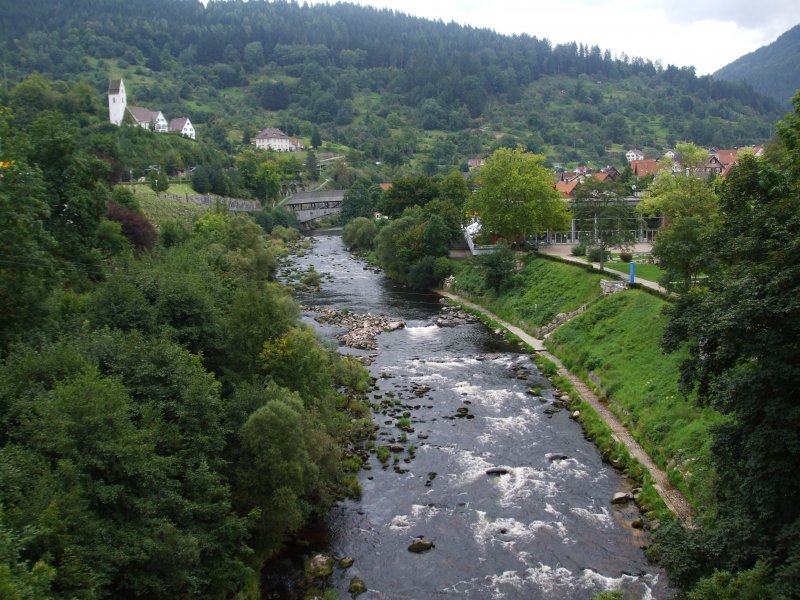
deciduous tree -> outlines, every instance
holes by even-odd
[[[501,148],[486,159],[477,176],[480,189],[468,200],[468,209],[478,214],[484,232],[495,235],[513,244],[526,236],[549,230],[565,228],[569,221],[567,207],[553,186],[551,173],[544,165],[544,157],[527,153],[520,149]]]

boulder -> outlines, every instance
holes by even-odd
[[[488,475],[498,476],[505,475],[509,474],[509,470],[505,468],[501,467],[494,467],[486,470],[485,473]]]
[[[307,573],[311,578],[323,578],[328,577],[332,574],[334,565],[334,560],[332,557],[322,554],[314,555],[309,562]]]
[[[408,551],[415,553],[422,553],[430,550],[435,547],[434,543],[430,541],[422,539],[417,539],[411,543],[408,547]]]
[[[611,503],[617,505],[621,505],[626,504],[632,500],[632,495],[627,492],[618,492],[614,494]]]
[[[357,577],[353,577],[348,587],[348,591],[351,595],[356,596],[363,593],[367,591],[366,583],[361,579]]]

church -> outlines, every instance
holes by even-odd
[[[124,83],[122,79],[114,79],[110,81],[108,93],[109,121],[117,126],[122,124],[126,116],[139,126],[154,131],[163,133],[168,132],[175,133],[194,140],[196,135],[195,130],[188,117],[178,117],[167,121],[161,111],[155,111],[142,107],[128,105]]]

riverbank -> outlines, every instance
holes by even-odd
[[[684,525],[691,528],[694,514],[693,506],[678,489],[670,483],[667,473],[656,464],[645,450],[634,438],[620,420],[578,376],[570,372],[558,358],[546,349],[544,341],[530,335],[521,329],[505,321],[482,306],[444,290],[438,290],[437,293],[463,306],[469,307],[507,330],[540,355],[556,366],[558,375],[567,379],[583,401],[591,407],[608,427],[615,442],[623,445],[631,457],[645,469],[653,483],[653,487],[666,506]]]
[[[451,292],[485,309],[514,328],[509,330],[518,337],[521,331],[537,341],[530,347],[549,352],[603,403],[667,477],[667,481],[684,495],[695,509],[702,512],[712,507],[713,470],[710,464],[710,428],[724,420],[719,414],[696,406],[691,396],[684,395],[678,388],[680,366],[685,357],[685,350],[665,355],[660,348],[669,300],[649,290],[631,289],[606,296],[601,293],[601,274],[586,267],[532,254],[519,258],[515,272],[499,293],[487,289],[484,282],[484,271],[479,260],[457,261],[454,265],[454,280]]]

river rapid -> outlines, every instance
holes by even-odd
[[[369,352],[342,348],[342,352],[372,356],[370,370],[378,388],[370,394],[371,403],[385,407],[372,413],[379,429],[377,445],[403,445],[404,451],[393,453],[386,469],[372,453],[369,470],[361,471],[362,498],[335,504],[328,520],[329,552],[336,557],[353,557],[353,567],[335,570],[330,582],[345,599],[351,578],[360,577],[369,589],[359,599],[420,600],[448,598],[503,599],[588,599],[599,592],[620,588],[631,598],[664,598],[672,596],[663,571],[648,563],[641,548],[647,541],[646,534],[630,526],[639,515],[634,504],[618,507],[609,503],[615,492],[630,490],[630,483],[605,462],[565,410],[553,411],[553,387],[538,371],[530,356],[479,323],[440,328],[435,324],[441,305],[436,295],[410,292],[349,255],[337,230],[315,233],[313,249],[292,261],[292,267],[303,271],[312,266],[323,276],[320,292],[299,295],[300,302],[405,320],[405,328],[379,335],[377,350]],[[314,325],[322,338],[333,339],[340,329],[316,323],[311,312],[303,318]],[[418,554],[408,551],[409,544],[420,538],[434,543],[432,550]],[[396,425],[405,412],[414,432],[404,432]],[[489,476],[486,470],[499,467],[507,473]]]

